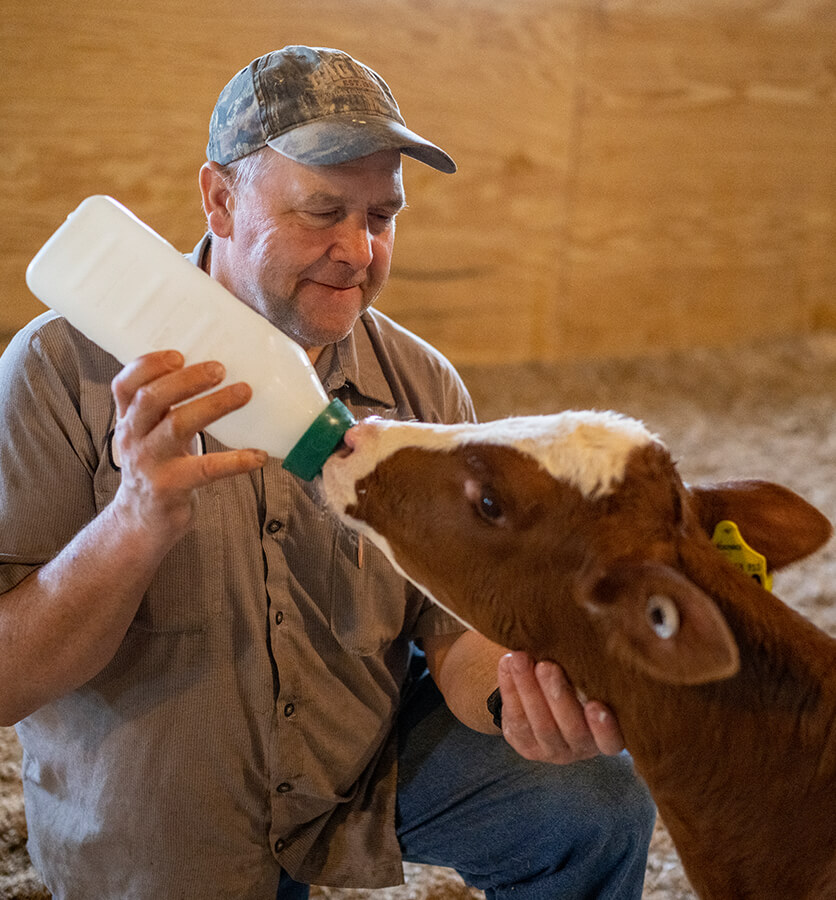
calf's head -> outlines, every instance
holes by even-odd
[[[329,504],[346,523],[376,542],[397,569],[460,620],[501,645],[564,662],[605,653],[656,678],[676,684],[698,684],[731,676],[740,665],[735,640],[716,604],[682,571],[682,542],[709,542],[706,533],[722,518],[737,518],[745,534],[757,533],[758,549],[770,559],[773,544],[780,549],[780,564],[799,558],[827,540],[830,525],[817,511],[786,489],[756,481],[688,489],[681,481],[664,445],[639,422],[611,413],[567,412],[556,415],[508,419],[485,424],[444,426],[369,420],[355,427],[345,436],[350,453],[330,459],[322,476]],[[774,525],[790,515],[796,520],[774,537],[757,510],[765,501]],[[725,565],[716,552],[716,565]]]

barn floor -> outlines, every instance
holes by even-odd
[[[704,350],[636,360],[462,370],[483,420],[509,415],[555,412],[567,408],[615,409],[644,420],[672,448],[686,482],[708,481],[736,477],[757,477],[778,481],[798,491],[836,522],[836,334],[823,334],[812,338],[775,340],[724,350]],[[25,856],[25,830],[19,784],[19,750],[12,729],[0,729],[0,900],[42,900],[50,895],[42,889]],[[825,630],[836,637],[836,539],[814,557],[775,577],[775,592]],[[311,897],[338,900],[464,900],[483,896],[467,889],[453,872],[409,866],[405,886],[376,892],[314,889]],[[651,846],[644,900],[692,900],[693,896],[663,826],[659,824]]]

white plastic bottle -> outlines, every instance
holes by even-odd
[[[175,349],[182,353],[187,364],[218,359],[226,368],[226,383],[245,381],[252,387],[252,398],[246,405],[213,423],[207,430],[228,447],[257,447],[282,460],[285,468],[310,481],[356,419],[338,399],[330,402],[310,361],[301,347],[186,259],[176,249],[114,199],[99,195],[85,199],[40,249],[26,270],[28,288],[44,303],[67,318],[70,323],[122,363],[154,350]]]

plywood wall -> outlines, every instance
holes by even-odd
[[[836,4],[830,0],[513,0],[143,0],[142,4],[95,0],[4,0],[0,34],[0,150],[5,176],[0,202],[0,335],[9,333],[41,309],[22,282],[26,263],[67,212],[90,193],[112,193],[183,250],[193,246],[203,229],[195,176],[203,158],[208,118],[219,90],[231,75],[257,55],[289,42],[341,46],[379,70],[390,83],[410,125],[443,145],[459,162],[459,174],[447,177],[408,160],[405,166],[409,208],[400,221],[392,279],[380,306],[461,363],[624,355],[836,327]]]

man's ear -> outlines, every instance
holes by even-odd
[[[833,529],[827,518],[810,504],[791,490],[775,483],[756,480],[688,486],[692,505],[704,530],[710,537],[719,521],[728,520],[736,523],[745,541],[766,558],[769,569],[779,569],[814,552],[830,538]]]
[[[221,166],[213,160],[202,165],[199,174],[199,183],[204,211],[206,215],[209,228],[213,234],[219,237],[229,237],[232,231],[234,200],[228,181]]]

